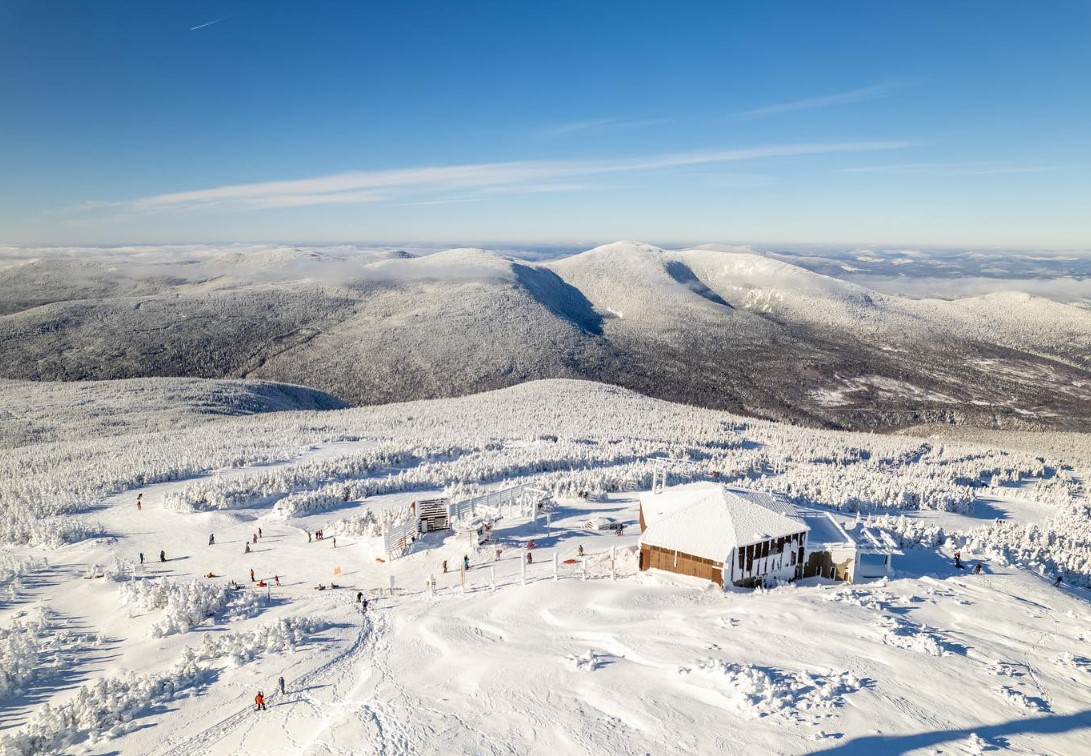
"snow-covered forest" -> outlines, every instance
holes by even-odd
[[[298,411],[299,391],[243,382],[196,384],[166,380],[62,385],[8,384],[0,434],[6,445],[0,466],[0,697],[14,714],[0,722],[5,754],[56,753],[110,740],[135,753],[148,747],[141,722],[170,733],[159,752],[231,752],[238,726],[250,713],[232,690],[275,686],[268,669],[293,681],[327,679],[355,658],[390,665],[433,644],[431,607],[447,607],[471,636],[536,632],[514,618],[572,610],[595,597],[634,614],[624,641],[559,620],[577,644],[539,639],[527,654],[553,653],[577,679],[596,680],[639,659],[637,627],[645,629],[662,601],[679,623],[705,616],[697,642],[718,651],[679,658],[667,689],[688,702],[657,737],[680,732],[715,690],[740,723],[775,718],[798,735],[768,734],[770,749],[803,753],[837,727],[852,736],[855,718],[883,711],[873,697],[894,681],[876,669],[850,666],[844,649],[816,666],[799,657],[742,652],[732,639],[765,609],[867,635],[897,666],[923,654],[939,666],[973,664],[974,639],[951,629],[946,607],[989,606],[989,622],[1003,622],[1008,590],[1044,590],[1061,576],[1069,623],[1085,622],[1091,575],[1091,518],[1084,479],[1091,466],[1091,443],[1070,433],[1044,438],[1036,448],[1025,436],[980,431],[973,439],[837,432],[782,425],[643,397],[620,388],[579,381],[543,381],[476,396],[359,408]],[[665,466],[668,485],[709,480],[780,494],[793,502],[833,513],[851,530],[860,522],[900,546],[893,580],[844,588],[828,582],[718,597],[636,571],[634,535],[604,541],[581,526],[590,512],[633,523],[633,497]],[[386,565],[381,534],[406,519],[408,502],[441,494],[456,499],[517,482],[551,493],[555,531],[547,537],[541,521],[495,519],[500,554],[456,536],[423,538],[403,558]],[[1035,667],[1036,684],[1017,667],[993,692],[999,705],[1030,715],[1065,711],[1072,694],[1056,675],[1087,675],[1091,661],[1054,629],[1048,661],[1004,651],[1004,638],[990,639],[990,655]],[[953,552],[987,565],[989,580],[976,587],[943,576]],[[430,696],[428,681],[401,667],[385,667],[377,685],[416,686],[406,700]],[[528,536],[548,549],[525,574],[507,554],[525,549]],[[385,634],[419,621],[419,647],[390,647]],[[388,613],[360,618],[345,587],[378,600]],[[484,699],[474,706],[524,713],[531,704],[506,688],[504,704]],[[460,563],[467,548],[469,593],[438,565]],[[560,717],[589,739],[598,731],[578,712],[565,710]],[[590,552],[552,575],[549,551],[569,560],[577,543]],[[230,709],[187,735],[214,702]],[[995,657],[984,667],[968,666],[962,674],[997,677]],[[464,654],[484,653],[472,640],[448,638]],[[608,712],[620,705],[595,686],[594,699]],[[33,434],[11,432],[30,415],[40,418]],[[487,597],[496,595],[514,614],[499,618]],[[64,423],[47,420],[50,401],[64,407]],[[987,716],[959,707],[960,727]],[[634,668],[624,684],[651,684]],[[781,631],[794,639],[808,628],[785,625]],[[1019,589],[994,582],[1010,572]],[[693,741],[709,748],[720,742],[712,735]],[[998,743],[981,724],[980,743]],[[935,605],[918,619],[909,607]]]

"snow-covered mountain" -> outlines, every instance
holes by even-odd
[[[542,265],[472,248],[416,256],[399,249],[261,247],[175,248],[158,256],[153,248],[102,251],[98,258],[43,254],[0,268],[0,377],[35,380],[87,380],[151,376],[256,377],[313,387],[358,404],[461,395],[542,378],[583,378],[626,386],[656,397],[783,420],[846,428],[901,427],[921,422],[962,423],[987,427],[1091,428],[1091,310],[1023,294],[1005,293],[951,300],[909,298],[882,293],[743,248],[714,246],[669,251],[637,242],[618,242]]]

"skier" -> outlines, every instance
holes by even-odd
[[[498,548],[498,549],[495,550],[495,556],[494,561],[500,561],[501,557],[502,550]]]
[[[1058,574],[1053,584],[1053,587],[1058,587],[1062,584],[1063,580],[1061,575],[1059,574]]]
[[[526,562],[528,565],[533,563],[533,559],[532,552],[528,551],[526,555]]]
[[[311,543],[312,541],[312,535],[310,531],[307,532],[308,538],[308,543]]]
[[[250,544],[246,542],[244,553],[247,554],[251,553]]]
[[[982,565],[979,561],[975,566],[973,570],[973,574],[978,575],[982,574]]]
[[[362,604],[363,600],[363,594],[362,592],[358,592],[356,598],[357,602]]]
[[[584,548],[582,544],[578,547],[578,556],[582,558],[584,555]]]
[[[468,556],[464,554],[463,561],[463,567],[466,571],[470,569],[470,560]]]
[[[145,560],[145,558],[143,552],[139,552],[139,561],[141,565],[143,565]]]
[[[368,602],[367,598],[363,598],[361,603],[362,611],[366,613],[368,608]]]
[[[443,560],[442,565],[442,570],[445,575],[448,571],[448,564],[447,560]]]
[[[274,575],[274,582],[277,587],[279,587],[280,586],[279,577],[278,575]]]
[[[263,692],[259,690],[255,696],[256,710],[266,710]]]
[[[215,544],[215,539],[214,534],[210,534],[208,544],[210,546]]]
[[[165,550],[161,550],[160,555],[160,560],[161,562],[165,562],[167,561],[165,555]]]
[[[252,540],[255,545],[256,544],[258,539],[258,535],[255,533],[254,535],[253,533]]]
[[[283,676],[280,676],[278,680],[279,688],[282,695],[286,694],[285,685],[285,680]]]
[[[259,526],[258,531],[258,536],[259,538],[263,537],[262,529]]]
[[[533,550],[535,546],[535,541],[532,539],[528,541],[527,548],[529,550]]]
[[[961,552],[957,549],[954,556],[955,564],[956,569],[964,569],[964,566],[961,561]]]
[[[252,582],[255,582],[255,573],[254,569],[250,569],[250,578]]]
[[[332,547],[335,548],[336,548],[336,537],[333,537],[332,540]]]

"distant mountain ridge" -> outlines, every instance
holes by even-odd
[[[1091,429],[1091,311],[1023,294],[993,294],[949,301],[892,296],[741,248],[707,247],[669,251],[637,242],[617,242],[543,265],[477,249],[455,249],[420,257],[391,249],[363,258],[278,247],[255,256],[233,251],[184,264],[149,264],[136,276],[114,261],[37,260],[0,269],[0,377],[34,380],[81,380],[154,376],[251,377],[309,386],[358,405],[462,395],[544,378],[579,378],[617,384],[651,396],[775,419],[832,427],[889,429],[925,422],[997,427]]]

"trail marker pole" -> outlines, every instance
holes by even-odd
[[[466,573],[465,564],[463,564],[460,569],[460,577],[461,589],[464,594],[465,592],[465,581]]]
[[[389,591],[389,595],[393,597],[395,586],[395,578],[392,574],[388,578]]]
[[[522,585],[526,585],[526,551],[524,548],[521,552],[520,560],[521,564],[521,579]]]
[[[491,590],[495,591],[496,587],[495,574],[495,567],[490,564],[490,580]]]
[[[559,578],[559,561],[558,554],[555,552],[553,555],[553,580],[556,582]]]
[[[585,556],[581,561],[581,580],[586,581],[587,577],[587,561]]]
[[[610,567],[611,577],[611,581],[616,580],[616,570],[615,566],[616,552],[616,546],[611,546]]]

